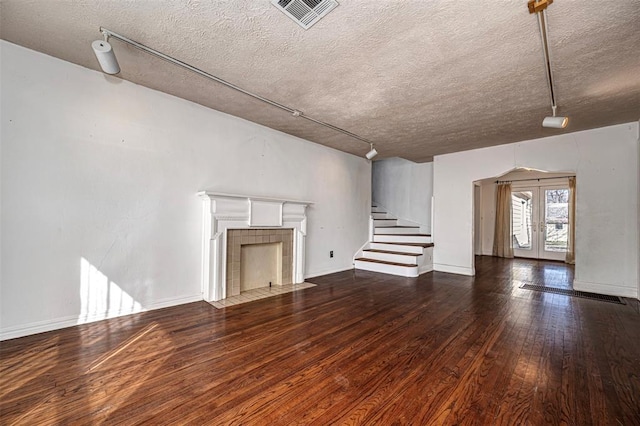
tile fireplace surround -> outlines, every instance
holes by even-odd
[[[233,272],[239,269],[234,264],[234,253],[243,244],[257,244],[269,242],[283,242],[283,267],[282,271],[283,283],[298,284],[304,282],[304,267],[306,228],[306,209],[312,202],[230,194],[203,191],[198,193],[203,202],[202,265],[202,290],[204,300],[212,302],[221,300],[240,293],[239,275]],[[239,233],[235,230],[246,230]]]
[[[269,229],[259,228],[257,229],[231,229],[227,231],[227,242],[226,281],[227,297],[239,295],[241,290],[241,270],[240,263],[242,246],[246,245],[272,243],[282,243],[281,257],[282,281],[278,285],[288,284],[292,284],[292,272],[293,266],[292,259],[293,229]]]

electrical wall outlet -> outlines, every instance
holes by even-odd
[[[330,251],[329,256],[331,258],[335,257],[334,256],[334,252],[332,251],[334,250]]]

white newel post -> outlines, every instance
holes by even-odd
[[[198,193],[203,202],[202,247],[202,291],[204,300],[211,301],[217,301],[226,298],[227,238],[227,229],[293,229],[293,254],[292,279],[295,284],[304,282],[304,269],[306,230],[306,207],[314,203],[304,201],[219,193],[207,191],[202,191]]]

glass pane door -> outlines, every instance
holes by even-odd
[[[536,216],[537,210],[535,202],[537,197],[537,188],[522,188],[524,189],[513,190],[511,195],[512,201],[512,238],[514,250],[514,255],[520,257],[532,257],[534,258],[538,256],[537,249]]]
[[[544,232],[541,233],[542,241],[540,246],[543,252],[540,254],[540,258],[563,260],[566,254],[568,242],[568,234],[569,228],[568,213],[569,189],[561,187],[544,188],[543,186],[541,193],[545,207],[541,206],[544,216],[541,225]]]
[[[566,186],[537,186],[522,188],[512,188],[512,218],[511,222],[514,253],[515,257],[523,257],[556,260],[565,260],[568,240],[568,209],[569,191]]]

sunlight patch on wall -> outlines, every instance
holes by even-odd
[[[119,287],[115,282],[109,280],[106,275],[84,258],[81,258],[81,284],[80,288],[81,310],[77,323],[80,324],[140,312],[143,310],[142,305],[126,292]]]

